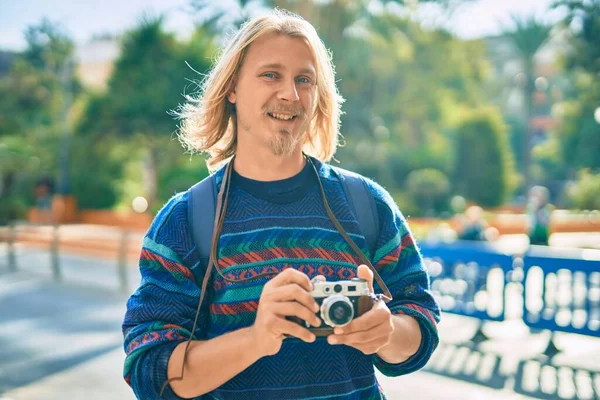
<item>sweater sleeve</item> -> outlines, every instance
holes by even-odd
[[[367,180],[375,198],[380,224],[380,231],[372,261],[374,266],[391,292],[393,300],[387,304],[393,315],[404,314],[413,317],[419,324],[422,337],[420,348],[410,359],[398,364],[390,364],[376,355],[373,356],[374,364],[385,376],[398,376],[414,372],[422,368],[427,362],[438,345],[439,339],[437,327],[440,317],[440,310],[430,290],[428,274],[418,247],[409,228],[406,220],[387,191],[375,182]],[[375,281],[375,291],[381,290]]]
[[[167,378],[167,365],[172,352],[178,344],[185,341],[190,337],[200,295],[198,277],[204,275],[187,228],[187,194],[185,193],[171,199],[156,216],[143,241],[139,264],[141,279],[139,287],[129,298],[123,323],[124,347],[126,355],[124,366],[124,377],[138,399],[150,400],[155,399],[179,399],[167,384],[162,397],[158,396]],[[202,339],[205,331],[206,309],[204,305],[192,339]]]

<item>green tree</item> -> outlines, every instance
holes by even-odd
[[[600,174],[592,174],[588,169],[584,169],[579,172],[577,181],[568,188],[567,194],[571,205],[581,210],[600,210]]]
[[[77,200],[78,208],[83,209],[110,209],[120,201],[121,193],[118,183],[122,181],[126,163],[131,160],[133,152],[131,144],[119,142],[117,138],[111,137],[90,137],[82,135],[75,135],[72,144],[73,152],[71,164],[78,167],[73,169],[71,176],[72,194]]]
[[[25,30],[25,39],[27,43],[27,47],[22,55],[24,60],[37,69],[49,71],[58,76],[63,73],[65,64],[73,56],[74,45],[73,41],[65,34],[60,26],[45,18],[38,24],[30,26]]]
[[[475,110],[465,116],[463,121],[456,127],[454,182],[457,193],[483,207],[494,207],[502,205],[512,189],[513,164],[508,142],[506,126],[498,110],[491,108]]]
[[[343,166],[377,179],[395,192],[403,187],[407,176],[413,169],[432,168],[451,174],[451,157],[449,132],[456,111],[464,107],[471,108],[486,102],[481,84],[490,68],[485,58],[486,47],[483,41],[460,41],[444,30],[424,29],[412,19],[394,12],[394,4],[408,10],[413,2],[397,0],[379,2],[384,6],[377,11],[368,0],[301,1],[287,0],[266,0],[262,2],[236,2],[240,4],[258,4],[286,9],[301,15],[315,26],[324,43],[332,52],[339,89],[346,100],[343,109],[341,132],[344,138],[342,145],[336,156]],[[444,9],[459,1],[432,0]]]
[[[340,71],[340,90],[347,99],[342,125],[343,133],[347,140],[349,149],[340,155],[340,160],[355,163],[352,167],[362,172],[361,163],[374,163],[380,167],[376,177],[392,187],[402,188],[407,175],[413,169],[432,168],[451,173],[451,156],[449,131],[455,115],[463,107],[471,108],[485,102],[480,83],[485,77],[488,66],[485,60],[485,46],[481,41],[463,42],[440,30],[424,30],[416,23],[390,13],[373,17],[365,27],[363,34],[356,34],[347,39],[348,47],[338,67]]]
[[[38,24],[26,29],[25,37],[27,44],[25,51],[17,55],[8,74],[0,79],[0,162],[0,204],[13,204],[31,200],[34,179],[42,173],[53,175],[57,164],[58,146],[58,139],[69,122],[69,105],[67,99],[79,94],[81,90],[72,69],[64,68],[72,57],[74,46],[70,38],[64,33],[59,25],[44,19]],[[73,82],[72,93],[67,93],[65,81]]]
[[[572,169],[570,174],[574,174],[574,170],[583,168],[600,169],[600,134],[600,123],[594,119],[594,115],[600,103],[600,0],[570,0],[557,2],[557,6],[565,8],[567,12],[564,22],[568,35],[570,48],[566,56],[565,66],[573,81],[575,92],[562,106],[563,111],[560,125],[557,132],[563,159]]]
[[[450,192],[450,184],[446,175],[442,172],[435,169],[428,168],[411,171],[408,175],[406,181],[406,192],[411,198],[413,204],[419,205],[419,211],[423,214],[429,216],[447,209],[449,199],[448,196]]]
[[[181,149],[178,142],[171,140],[177,124],[167,111],[174,109],[184,99],[182,95],[190,91],[189,87],[194,87],[198,82],[186,85],[186,78],[206,71],[210,65],[209,57],[214,53],[214,45],[203,30],[199,29],[188,43],[179,43],[173,35],[164,31],[162,17],[143,20],[136,28],[127,33],[123,40],[120,57],[116,61],[113,73],[109,80],[107,91],[93,97],[85,113],[81,126],[82,132],[93,135],[117,137],[133,146],[131,154],[136,154],[138,149],[144,149],[142,177],[145,183],[145,195],[152,207],[157,201],[159,171],[164,162],[170,162],[175,148],[181,154]]]

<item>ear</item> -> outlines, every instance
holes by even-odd
[[[236,86],[237,84],[237,76],[234,76],[230,83],[227,95],[227,99],[228,99],[230,103],[235,104],[237,100]]]

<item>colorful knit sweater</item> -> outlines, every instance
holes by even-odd
[[[205,399],[277,399],[380,399],[385,398],[376,380],[374,366],[387,376],[398,376],[418,370],[425,365],[438,343],[437,325],[440,310],[429,291],[428,277],[418,249],[403,217],[388,193],[372,180],[367,181],[376,201],[380,230],[374,254],[369,253],[368,246],[347,202],[342,186],[330,166],[313,159],[318,169],[330,207],[345,230],[372,262],[392,293],[393,301],[387,304],[393,314],[407,314],[419,321],[423,341],[417,353],[401,364],[390,364],[375,355],[369,356],[345,345],[329,345],[324,337],[311,344],[297,339],[286,339],[277,355],[264,357],[215,390],[198,398]],[[296,268],[311,277],[323,275],[330,281],[354,278],[360,260],[335,228],[326,213],[312,166],[306,162],[306,167],[297,175],[288,179],[271,182],[254,181],[233,173],[228,208],[218,246],[218,266],[228,278],[237,279],[269,271]],[[192,240],[187,219],[188,191],[173,197],[157,215],[144,240],[140,260],[141,284],[128,301],[123,327],[125,354],[124,377],[140,400],[158,399],[161,387],[167,378],[168,359],[176,346],[190,336],[205,269]],[[255,318],[259,298],[267,277],[240,283],[226,283],[213,269],[211,280],[194,339],[205,340],[251,325]],[[168,386],[161,399],[180,399]],[[216,175],[219,188],[224,172],[222,168]],[[375,292],[381,293],[376,283]]]

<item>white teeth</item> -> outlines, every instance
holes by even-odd
[[[275,113],[271,113],[272,116],[278,119],[285,120],[290,120],[296,116],[294,115],[290,115]]]

